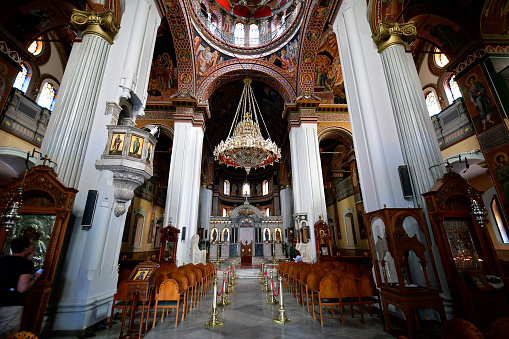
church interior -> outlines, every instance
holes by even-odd
[[[369,323],[372,309],[381,331],[416,339],[428,327],[448,338],[468,337],[460,329],[495,339],[509,334],[509,1],[497,0],[96,0],[21,0],[0,2],[0,250],[5,257],[14,238],[28,235],[35,244],[34,266],[46,272],[26,295],[21,330],[41,335],[83,333],[114,318],[123,325],[119,337],[142,337],[162,325],[179,327],[193,307],[216,307],[216,294],[224,290],[222,269],[234,278],[255,270],[251,279],[272,280],[272,298],[280,282],[281,306],[278,320],[284,324],[283,291],[289,308],[305,312],[312,323],[338,329],[358,311]],[[163,304],[163,287],[177,291],[176,308],[164,324],[151,317]],[[210,331],[220,322],[212,315]],[[342,288],[361,291],[350,296]]]

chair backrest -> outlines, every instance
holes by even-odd
[[[484,336],[475,325],[463,319],[456,318],[450,320],[446,322],[442,329],[441,336],[442,339],[454,339],[458,338],[465,339],[481,339],[485,338]]]
[[[176,281],[179,287],[179,293],[183,293],[183,292],[187,291],[188,287],[188,281],[186,276],[176,271],[175,271],[170,274],[171,279],[172,279]]]
[[[503,317],[498,319],[494,322],[493,323],[487,336],[487,338],[494,339],[496,339],[509,338],[509,317]]]
[[[307,280],[306,284],[308,288],[308,290],[319,290],[319,288],[321,277],[317,274],[315,273],[311,273],[307,276]]]
[[[158,274],[156,270],[155,284],[156,288],[156,294],[159,289],[159,288],[163,281],[164,281],[169,278],[162,272]]]
[[[328,277],[324,277],[320,282],[319,286],[320,298],[339,298],[340,294],[339,293],[338,286],[336,282],[333,278]]]
[[[356,278],[360,277],[360,272],[358,266],[355,264],[350,264],[347,269],[346,272],[346,273],[350,273]]]
[[[118,301],[124,301],[126,296],[127,290],[127,285],[128,287],[127,281],[123,281],[118,285],[117,290],[116,294],[115,292],[113,299],[114,298],[113,302]]]
[[[358,284],[359,296],[362,297],[377,296],[378,292],[376,288],[372,278],[368,276],[362,276],[360,279]]]
[[[326,278],[330,278],[334,280],[337,283],[338,287],[341,280],[341,278],[336,275],[332,270],[331,272],[327,274],[323,279],[322,277],[322,280]]]
[[[354,298],[359,296],[357,284],[355,280],[356,279],[346,276],[342,278],[342,279],[339,286],[339,291],[342,299],[343,298]]]
[[[183,270],[183,272],[186,277],[188,281],[188,285],[191,286],[195,286],[196,284],[196,277],[194,273],[190,270],[187,269]]]
[[[306,284],[307,282],[307,276],[311,273],[308,269],[304,269],[300,274],[300,275],[299,279],[302,284]]]
[[[157,300],[178,300],[179,298],[179,286],[177,282],[175,280],[171,279],[165,279],[161,284],[159,288],[159,291],[157,295]]]
[[[192,268],[192,271],[195,275],[198,282],[201,282],[203,279],[203,275],[202,271],[198,268],[194,268],[193,270]]]
[[[5,339],[38,339],[38,337],[33,333],[25,331],[21,331],[11,335]]]

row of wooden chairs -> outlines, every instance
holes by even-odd
[[[361,317],[361,321],[364,322],[363,306],[368,305],[370,315],[372,315],[372,304],[377,303],[381,308],[380,298],[372,277],[371,271],[367,266],[335,262],[319,263],[313,264],[288,262],[281,262],[278,267],[278,272],[283,278],[284,282],[284,286],[301,304],[303,308],[307,305],[307,311],[310,312],[310,302],[311,300],[313,318],[316,319],[315,312],[315,303],[319,306],[320,321],[323,326],[322,308],[331,306],[333,319],[334,317],[334,306],[339,306],[341,315],[341,322],[344,323],[343,313],[345,305],[349,305],[351,316],[354,317],[353,306],[357,304]]]
[[[179,267],[173,264],[160,264],[156,270],[155,281],[155,289],[153,290],[152,301],[149,306],[147,320],[151,309],[154,308],[154,314],[153,327],[155,326],[158,309],[162,309],[161,321],[164,321],[165,311],[167,315],[170,309],[175,308],[176,312],[175,327],[178,323],[180,306],[182,305],[181,320],[183,320],[188,311],[196,305],[213,285],[215,274],[215,268],[212,263],[206,265],[202,264],[189,264]],[[109,327],[111,327],[113,317],[114,309],[122,309],[123,313],[126,307],[130,306],[125,301],[127,289],[127,278],[131,275],[122,271],[118,278],[124,278],[118,285],[116,294],[114,295],[110,318]]]

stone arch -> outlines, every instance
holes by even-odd
[[[338,139],[347,144],[352,149],[354,149],[352,133],[350,130],[340,127],[339,127],[333,126],[335,127],[330,127],[326,128],[319,132],[318,137],[319,142],[320,142],[325,139]]]
[[[248,71],[249,74],[255,73],[256,74],[269,75],[269,77],[264,76],[254,80],[260,80],[278,91],[287,103],[293,103],[296,99],[296,94],[290,82],[286,79],[277,66],[264,61],[252,59],[246,59],[242,60],[233,59],[224,62],[210,68],[204,75],[203,80],[197,88],[196,96],[200,102],[204,102],[208,100],[212,93],[220,86],[232,81],[239,80],[244,76],[240,71]],[[226,78],[220,76],[232,73],[239,75]]]

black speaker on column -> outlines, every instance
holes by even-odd
[[[96,190],[89,190],[88,193],[85,207],[81,224],[83,230],[88,230],[90,229],[92,224],[96,206],[98,195],[98,191]]]
[[[408,166],[407,164],[398,166],[398,170],[401,184],[404,197],[407,199],[409,199],[413,197],[413,192]]]

